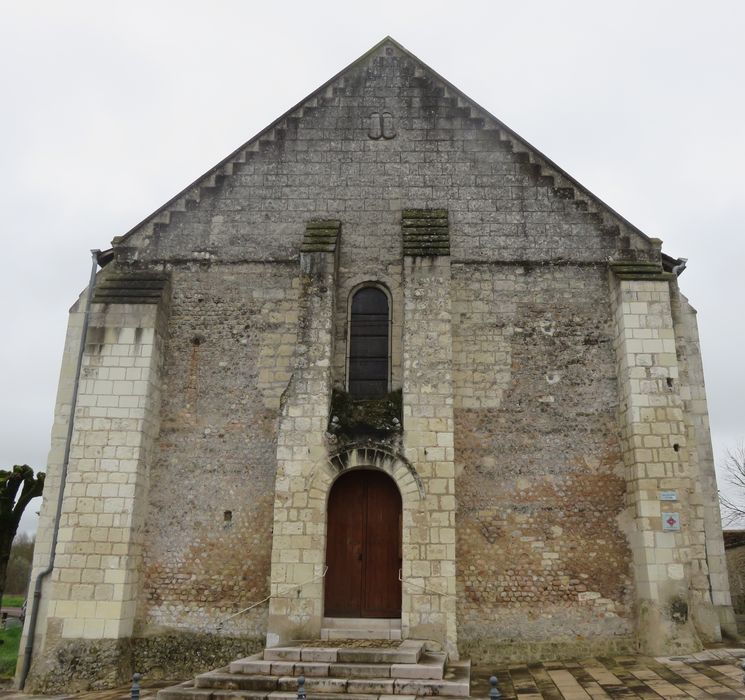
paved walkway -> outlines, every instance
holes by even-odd
[[[472,673],[471,697],[486,700],[489,696],[489,674],[495,671],[499,679],[499,687],[504,700],[563,700],[628,699],[639,698],[647,700],[699,698],[703,699],[732,700],[745,698],[745,685],[740,665],[745,657],[745,648],[729,649],[712,649],[692,656],[657,658],[633,656],[590,658],[569,662],[548,662],[525,665],[497,666],[493,671],[476,667]],[[77,700],[130,700],[129,687],[114,690],[54,696],[58,700],[73,697]],[[173,684],[162,681],[151,683],[143,679],[141,700],[153,700],[158,688]],[[0,692],[0,700],[52,700],[52,696],[31,696],[5,690]]]
[[[745,685],[740,665],[745,655],[745,648],[708,650],[692,656],[659,658],[632,656],[581,659],[573,662],[548,662],[525,665],[515,665],[495,669],[503,698],[526,700],[586,700],[600,698],[641,698],[647,700],[666,698],[716,698],[724,700],[745,698]],[[488,674],[477,668],[472,675],[471,697],[487,699],[489,694]]]

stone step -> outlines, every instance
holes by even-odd
[[[405,640],[396,648],[391,649],[381,648],[364,648],[340,647],[337,654],[337,661],[344,663],[365,663],[416,664],[423,653],[424,643],[412,640]]]
[[[266,691],[278,690],[280,677],[268,675],[258,675],[236,674],[230,673],[228,667],[196,676],[194,683],[196,688],[211,689]]]
[[[343,700],[385,700],[383,696],[377,696],[366,694],[353,694],[347,693],[342,696],[337,694],[314,692],[308,692],[306,696],[307,700],[340,700],[343,696]],[[278,691],[267,696],[267,700],[297,700],[297,692],[286,692]],[[416,700],[414,696],[396,696],[395,700]]]
[[[333,678],[306,678],[305,687],[308,697],[312,694],[351,695],[415,695],[419,696],[440,695],[447,695],[455,697],[467,697],[469,693],[469,684],[467,676],[462,674],[453,674],[453,678],[440,680],[424,679],[365,678],[361,679]],[[182,689],[184,697],[200,696],[194,690],[208,691],[212,697],[220,694],[216,691],[230,691],[234,696],[238,690],[244,697],[259,697],[263,694],[268,695],[275,691],[297,694],[298,681],[296,677],[250,676],[215,672],[197,676],[194,689]]]
[[[270,692],[260,691],[250,691],[218,690],[202,688],[187,688],[179,686],[158,690],[157,700],[293,700],[297,700],[297,692],[274,691]],[[415,700],[419,696],[403,694],[387,695],[353,694],[347,693],[342,696],[337,693],[325,693],[307,692],[307,700],[343,700],[366,700]],[[456,697],[460,700],[462,696],[438,696],[438,700],[455,700]]]
[[[417,663],[335,663],[312,661],[269,661],[262,659],[260,654],[234,661],[228,666],[230,674],[251,674],[281,676],[332,677],[353,678],[376,678],[427,679],[442,680],[447,656],[444,652],[423,652]]]
[[[391,664],[390,671],[391,677],[401,679],[420,679],[443,680],[448,658],[446,652],[424,652],[420,657],[417,664]]]
[[[297,691],[256,691],[222,690],[176,686],[160,690],[157,695],[157,700],[297,700]],[[308,692],[306,696],[307,700],[339,700],[343,697],[343,700],[394,700],[385,696],[376,696],[368,694],[357,694],[345,693],[342,697],[339,693]],[[395,700],[417,700],[415,695],[396,695]]]
[[[360,679],[306,678],[305,686],[308,696],[314,693],[343,693],[349,695],[415,695],[419,696],[442,695],[447,695],[455,697],[468,697],[470,690],[468,674],[462,673],[452,673],[453,678],[440,680],[428,679],[366,678]],[[281,678],[278,690],[288,692],[297,691],[297,678],[293,677]]]
[[[157,700],[212,700],[227,700],[239,698],[246,700],[264,700],[273,693],[265,691],[216,690],[209,688],[193,688],[193,681],[189,683],[163,689],[158,691],[157,696]]]
[[[157,700],[293,700],[297,700],[297,692],[274,691],[272,692],[252,691],[217,690],[193,688],[183,688],[177,686],[158,691]],[[350,700],[415,700],[420,696],[403,694],[387,695],[353,694],[347,693],[342,696],[339,694],[307,692],[307,700]],[[461,700],[463,696],[438,696],[438,700]]]
[[[468,697],[470,688],[470,661],[449,662],[445,652],[424,652],[424,642],[406,640],[394,648],[297,646],[268,649],[259,654],[232,662],[229,666],[198,675],[194,680],[159,691],[157,700],[296,700],[299,676],[304,675],[307,700],[414,700],[419,697],[461,698]]]
[[[447,695],[457,697],[468,697],[470,688],[470,662],[454,662],[446,666],[442,678],[412,677],[352,677],[318,676],[305,678],[306,693],[382,695]],[[254,695],[262,693],[283,692],[297,692],[298,676],[249,675],[242,673],[231,673],[228,667],[196,676],[193,689],[236,691],[252,691]],[[440,659],[434,658],[421,665],[423,671],[429,666],[437,669]],[[386,669],[380,668],[392,674],[395,664]],[[194,693],[184,692],[186,698]],[[183,692],[193,690],[182,687]],[[414,669],[409,668],[409,673],[415,673]]]
[[[293,646],[267,648],[263,654],[263,660],[275,662],[285,661],[290,662],[305,661],[355,663],[417,663],[423,651],[424,643],[416,640],[405,640],[395,647],[356,647],[348,646],[328,647],[306,646],[299,645]]]

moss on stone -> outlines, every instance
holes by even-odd
[[[368,399],[355,399],[347,392],[337,389],[333,389],[328,429],[331,434],[348,437],[371,436],[381,437],[402,432],[402,393],[400,389],[389,393],[380,398]]]

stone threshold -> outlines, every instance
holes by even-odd
[[[401,618],[357,618],[323,617],[320,637],[321,641],[331,641],[336,642],[335,646],[343,646],[350,640],[359,640],[364,639],[402,641]]]

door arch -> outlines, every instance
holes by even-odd
[[[393,618],[401,616],[401,584],[399,577],[402,553],[402,499],[395,482],[383,471],[367,469],[356,469],[343,474],[333,484],[328,498],[326,562],[328,569],[325,581],[325,615],[329,617],[350,617]]]

